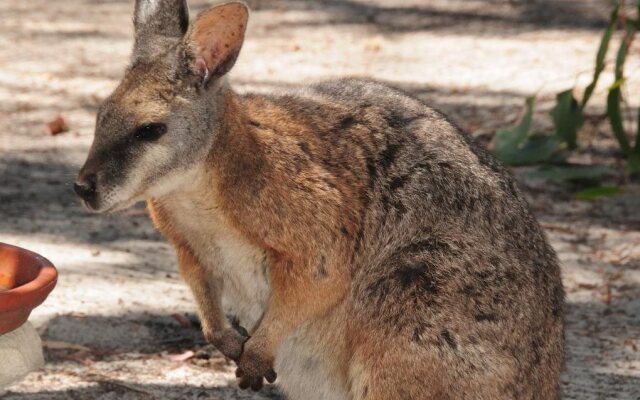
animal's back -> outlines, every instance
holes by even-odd
[[[367,398],[366,393],[380,393],[373,398],[429,398],[427,392],[438,398],[555,398],[558,378],[563,362],[563,291],[556,257],[509,174],[487,152],[436,111],[401,92],[377,83],[355,80],[342,80],[316,85],[297,94],[252,101],[272,105],[257,113],[256,125],[266,125],[285,136],[292,134],[306,158],[344,183],[345,198],[356,198],[351,211],[361,223],[353,238],[356,249],[353,265],[354,277],[345,312],[351,318],[344,326],[348,350],[352,355],[350,390],[356,398]],[[368,368],[376,370],[366,374],[358,372]]]

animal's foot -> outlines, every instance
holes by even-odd
[[[256,392],[261,389],[263,385],[263,379],[270,383],[275,382],[277,375],[273,368],[274,357],[268,354],[264,347],[250,339],[246,344],[244,351],[237,363],[238,367],[236,371],[236,375],[239,379],[239,388],[244,389],[250,388]]]
[[[225,356],[235,361],[240,359],[243,352],[243,348],[249,337],[245,330],[244,334],[232,328],[227,328],[217,332],[205,334],[206,339],[211,343]]]

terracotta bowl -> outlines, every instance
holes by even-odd
[[[43,302],[56,285],[57,279],[57,272],[54,266],[46,259],[37,254],[24,249],[6,244],[0,242],[0,335],[11,331],[22,325],[28,318],[32,310]]]

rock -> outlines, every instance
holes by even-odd
[[[34,327],[28,322],[27,322],[15,330],[0,336],[0,360],[2,360],[2,368],[0,368],[0,393],[2,393],[9,385],[18,381],[25,377],[28,373],[38,369],[44,366],[44,360],[41,341]]]

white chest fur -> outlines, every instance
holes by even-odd
[[[270,290],[266,267],[266,258],[263,251],[249,243],[232,228],[209,200],[205,205],[196,198],[183,195],[176,195],[163,201],[164,206],[171,215],[174,228],[186,239],[197,257],[212,274],[221,278],[223,283],[222,306],[228,316],[237,319],[241,326],[252,332],[265,310]]]
[[[267,272],[266,258],[263,251],[249,243],[232,228],[209,200],[205,203],[199,202],[197,198],[183,195],[176,195],[163,200],[163,206],[171,216],[173,228],[187,241],[197,257],[213,275],[221,278],[223,283],[222,306],[229,317],[237,318],[241,326],[251,332],[256,328],[266,308],[270,290]],[[278,350],[275,367],[279,375],[278,383],[292,399],[318,400],[347,400],[347,395],[333,379],[330,365],[326,363],[326,355],[322,355],[324,346],[309,337],[328,336],[321,334],[309,335],[310,330],[316,330],[307,325],[299,328],[286,338]]]

